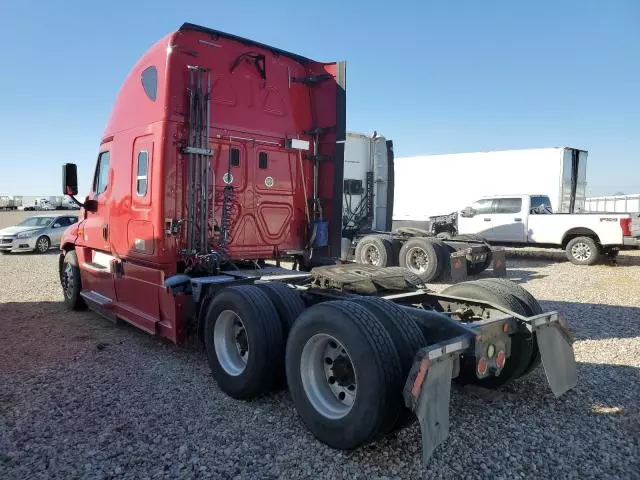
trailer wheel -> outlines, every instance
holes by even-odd
[[[479,282],[487,283],[491,283],[503,286],[507,290],[518,300],[525,309],[528,316],[538,315],[544,313],[542,307],[532,294],[522,287],[514,282],[505,278],[489,278],[479,280]],[[533,333],[533,352],[531,362],[521,376],[525,376],[536,368],[541,362],[541,357],[538,347],[535,333]]]
[[[567,257],[571,263],[578,265],[593,265],[599,260],[601,255],[599,246],[593,238],[584,236],[574,238],[569,241],[565,249]]]
[[[69,250],[64,256],[60,269],[60,279],[64,297],[64,303],[67,308],[71,310],[85,310],[87,306],[85,301],[80,294],[81,290],[81,279],[76,250]]]
[[[281,323],[276,309],[265,292],[253,285],[237,285],[222,289],[212,300],[207,313],[205,332],[205,343],[210,367],[221,390],[233,398],[242,399],[252,398],[267,392],[275,386],[282,369],[284,342]]]
[[[511,335],[511,355],[507,360],[500,375],[478,379],[475,372],[475,360],[471,358],[462,358],[460,374],[454,381],[462,384],[471,383],[480,385],[487,388],[496,388],[521,376],[530,364],[534,355],[533,349],[534,339],[530,332],[521,331]],[[516,297],[500,286],[495,284],[491,285],[477,281],[458,283],[443,290],[441,294],[456,296],[488,302],[501,306],[521,315],[527,315],[526,310]]]
[[[361,304],[381,322],[393,341],[400,358],[403,379],[407,377],[414,362],[415,356],[419,349],[425,347],[427,343],[422,331],[411,316],[401,308],[392,302],[376,297],[362,297],[351,301]],[[399,418],[385,429],[385,434],[403,427],[410,423],[415,418],[409,409],[403,409],[400,413]],[[401,390],[397,394],[402,395]]]
[[[255,285],[266,293],[273,304],[280,318],[283,332],[283,339],[285,340],[295,320],[306,308],[305,304],[298,292],[282,283],[277,281],[271,281],[263,283],[256,283]]]
[[[390,266],[394,263],[393,256],[393,248],[392,244],[388,239],[375,235],[368,235],[364,237],[357,243],[355,251],[355,259],[357,263],[382,267]]]
[[[442,272],[444,265],[442,260],[445,256],[444,250],[440,247],[440,242],[436,243],[423,238],[418,237],[407,240],[400,250],[399,262],[401,267],[406,268],[418,276],[425,282],[430,282],[439,277]]]
[[[319,303],[306,310],[293,325],[286,346],[286,372],[289,391],[297,411],[304,423],[316,438],[333,448],[348,450],[364,445],[384,434],[385,427],[395,420],[403,407],[402,392],[404,379],[399,355],[390,336],[381,322],[363,306],[351,301],[338,300]]]

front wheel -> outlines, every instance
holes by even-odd
[[[589,237],[581,236],[580,237],[576,237],[569,241],[565,249],[567,257],[571,263],[578,265],[593,265],[598,261],[601,255],[599,247],[593,238]]]
[[[87,306],[80,294],[82,287],[77,255],[74,249],[65,254],[61,265],[60,276],[61,285],[63,290],[65,306],[70,310],[84,310]]]

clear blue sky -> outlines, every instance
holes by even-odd
[[[309,1],[137,1],[112,0],[105,2],[78,1],[4,0],[0,24],[0,194],[59,194],[61,163],[72,161],[79,164],[81,182],[87,186],[101,134],[120,83],[140,55],[155,41],[187,21],[245,36],[320,60],[347,59],[348,130],[363,132],[377,131],[394,140],[397,156],[420,154],[566,145],[589,149],[588,194],[640,192],[640,0],[491,1]]]

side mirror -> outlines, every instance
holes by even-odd
[[[59,228],[62,226],[58,223],[54,223],[53,226],[53,228]]]
[[[461,211],[463,217],[473,217],[475,213],[472,207],[467,207]]]
[[[77,195],[78,193],[77,168],[76,164],[72,163],[68,163],[63,165],[63,195]]]
[[[85,204],[82,204],[83,208],[87,211],[94,213],[97,211],[98,207],[98,202],[94,199],[86,199],[84,203]]]

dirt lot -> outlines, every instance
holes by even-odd
[[[576,339],[574,346],[578,363],[578,387],[559,400],[553,397],[540,370],[496,392],[456,387],[452,393],[450,438],[437,450],[426,472],[420,468],[420,436],[415,425],[392,437],[355,452],[336,452],[317,442],[298,420],[287,392],[279,392],[251,402],[234,401],[221,393],[212,379],[203,352],[195,347],[181,348],[153,338],[125,324],[117,326],[90,313],[71,313],[63,311],[56,267],[56,252],[46,255],[0,255],[0,479],[73,478],[419,478],[581,478],[640,478],[640,252],[620,254],[620,266],[575,267],[557,253],[521,252],[509,258],[509,276],[532,292],[546,310],[557,309],[567,315]],[[0,229],[25,213],[0,214]],[[446,285],[433,285],[437,291]]]

